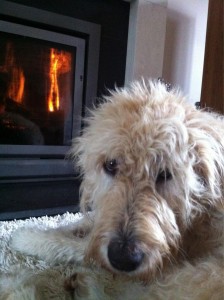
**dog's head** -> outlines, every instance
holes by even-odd
[[[187,104],[180,93],[176,91],[167,92],[163,85],[151,82],[145,83],[133,83],[130,89],[123,89],[113,92],[100,107],[93,112],[81,137],[75,140],[72,152],[83,175],[81,205],[83,212],[90,208],[94,213],[94,221],[89,246],[86,253],[86,259],[94,261],[114,273],[123,273],[145,280],[150,278],[178,253],[183,235],[195,218],[210,207],[218,205],[222,195],[223,184],[222,180],[224,169],[223,151],[224,139],[224,124],[221,118],[210,113],[196,110],[193,105]]]

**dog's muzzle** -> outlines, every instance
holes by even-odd
[[[143,260],[144,255],[143,253],[138,247],[135,241],[131,240],[125,240],[123,241],[119,239],[114,239],[109,243],[108,250],[108,257],[109,261],[113,268],[119,270],[119,271],[130,272],[135,270],[139,267]]]

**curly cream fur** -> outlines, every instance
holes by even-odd
[[[74,141],[71,152],[83,178],[81,189],[81,208],[85,216],[81,227],[74,229],[76,234],[80,228],[84,238],[63,237],[63,232],[25,233],[21,231],[13,236],[12,243],[14,248],[28,254],[37,255],[51,261],[73,261],[83,264],[89,271],[80,273],[71,279],[70,285],[74,290],[74,299],[130,299],[223,299],[223,249],[224,203],[223,199],[224,177],[224,121],[222,117],[213,113],[197,110],[191,105],[187,103],[181,93],[175,90],[168,92],[162,84],[142,81],[133,83],[130,88],[118,89],[111,93],[99,107],[91,113],[82,135]],[[108,257],[108,248],[111,241],[122,236],[134,240],[137,248],[144,256],[140,266],[131,272],[121,271],[112,266]],[[116,173],[113,177],[105,171],[104,163],[116,159]],[[158,180],[160,172],[169,170],[170,178]],[[31,245],[35,238],[35,246]]]

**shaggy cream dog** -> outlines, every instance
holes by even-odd
[[[224,202],[224,121],[222,117],[212,113],[196,110],[193,105],[188,104],[178,91],[166,91],[164,84],[149,82],[134,83],[130,88],[116,90],[93,112],[81,137],[75,140],[71,152],[83,177],[81,189],[81,207],[84,217],[76,228],[63,228],[55,230],[40,231],[33,229],[21,229],[13,235],[11,243],[13,248],[29,255],[35,255],[51,263],[76,263],[78,272],[65,282],[65,287],[71,290],[71,296],[75,299],[197,299],[224,299],[223,246]]]

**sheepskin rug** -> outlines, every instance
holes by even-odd
[[[13,300],[28,300],[58,299],[63,300],[72,299],[72,294],[64,289],[64,280],[76,271],[78,267],[73,265],[64,266],[64,265],[51,266],[45,262],[33,257],[25,256],[10,249],[10,238],[13,231],[22,227],[33,227],[43,229],[52,228],[56,228],[59,226],[66,226],[79,221],[81,217],[81,214],[66,213],[60,216],[50,217],[46,216],[38,218],[32,218],[25,220],[5,221],[0,222],[0,300]],[[24,274],[27,279],[24,281]],[[23,277],[23,282],[19,279]]]

